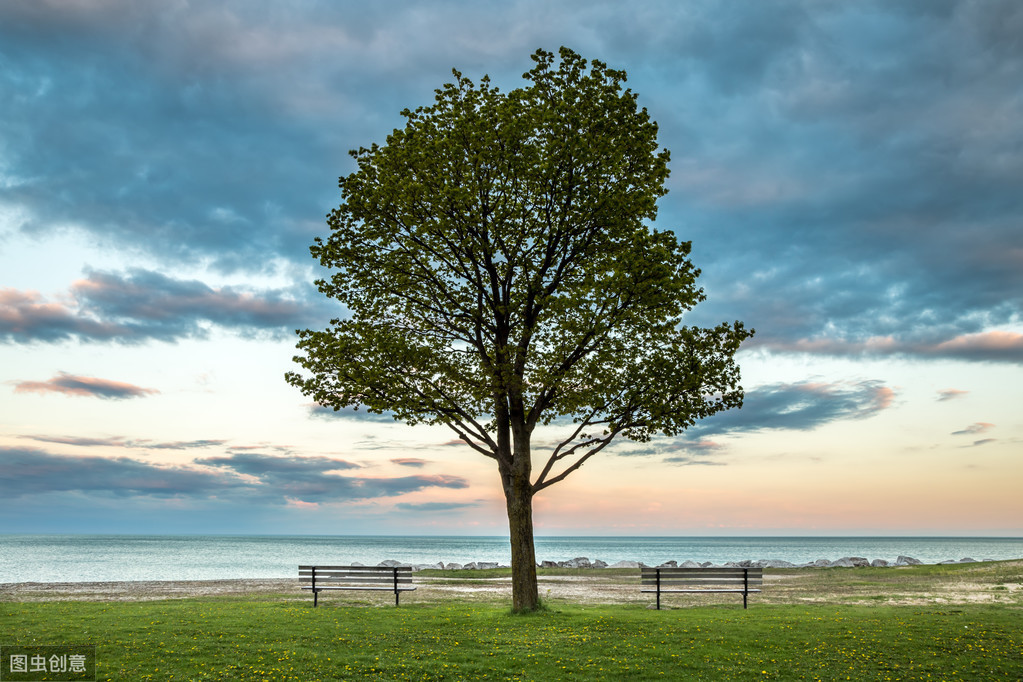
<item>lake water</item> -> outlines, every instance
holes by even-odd
[[[197,580],[295,577],[298,564],[347,564],[355,562],[371,565],[390,559],[409,564],[486,562],[510,563],[510,552],[507,537],[391,536],[184,536],[74,535],[0,535],[0,582],[71,582],[133,580]],[[561,561],[581,557],[613,563],[625,560],[657,565],[669,560],[723,563],[730,561],[777,559],[797,564],[855,556],[893,561],[902,554],[929,563],[960,559],[995,560],[1023,558],[1023,538],[891,537],[536,537],[537,560]]]

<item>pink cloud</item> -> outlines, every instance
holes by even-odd
[[[15,383],[15,393],[61,393],[67,395],[97,397],[107,399],[122,399],[138,397],[159,393],[156,389],[144,388],[127,383],[97,378],[72,375],[63,372],[48,380],[40,382],[34,381],[24,381]]]

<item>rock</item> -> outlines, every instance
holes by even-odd
[[[468,562],[470,563],[464,565],[462,568],[464,570],[477,570],[477,566],[476,562]]]
[[[866,558],[860,557],[844,557],[830,563],[830,567],[867,567],[871,564]]]
[[[705,568],[714,566],[713,562],[711,562],[707,561],[700,564],[700,568]]]
[[[896,561],[896,566],[922,565],[922,562],[914,558],[906,556],[900,555]]]
[[[739,562],[738,563],[738,567],[747,568],[754,567],[753,561],[751,560],[743,560]]]
[[[694,561],[688,560],[679,565],[679,567],[686,568],[702,568],[702,566]]]
[[[477,565],[480,570],[494,569],[498,568],[498,562],[479,562]]]
[[[607,563],[599,559],[593,561],[592,568],[602,569],[607,567]]]
[[[564,562],[564,566],[570,568],[587,568],[591,567],[591,561],[586,557],[578,557],[571,560]]]
[[[818,559],[812,564],[814,567],[818,567],[825,568],[831,566],[831,561],[824,559]]]
[[[554,568],[558,567],[558,564],[552,561],[546,560],[545,560],[541,562],[541,568]]]
[[[399,562],[394,560],[384,560],[377,565],[383,567],[397,567],[403,565]]]
[[[762,560],[755,562],[762,568],[794,568],[797,566],[789,561],[774,559]]]
[[[610,568],[638,568],[642,565],[639,562],[622,560],[610,566]]]
[[[978,560],[968,557],[964,558],[962,558],[959,563],[976,563],[977,561]]]
[[[350,565],[352,566],[361,567],[366,566],[360,562],[352,562]]]
[[[413,565],[413,571],[430,570],[437,569],[442,570],[444,567],[443,563],[439,562],[435,564],[421,564]]]
[[[462,570],[462,565],[457,563],[449,563],[444,566],[445,570]]]
[[[888,567],[889,565],[888,561],[881,559],[876,559],[870,562],[871,567]]]
[[[674,560],[670,560],[659,565],[658,567],[661,568],[665,568],[670,567],[672,568],[677,567],[677,562]]]

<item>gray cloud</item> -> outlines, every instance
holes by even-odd
[[[441,475],[382,478],[339,476],[332,472],[361,468],[357,464],[323,457],[286,457],[254,454],[236,454],[225,457],[214,457],[196,460],[197,464],[223,468],[241,474],[255,477],[269,488],[286,497],[309,502],[329,502],[399,495],[429,487],[464,488],[469,485],[462,477]]]
[[[475,78],[487,71],[504,90],[517,86],[533,49],[564,44],[630,72],[630,83],[660,125],[662,144],[672,150],[671,193],[661,201],[659,224],[690,240],[710,298],[692,315],[695,323],[741,318],[759,331],[751,346],[772,352],[843,356],[902,356],[1020,364],[1023,340],[1012,332],[1023,319],[1023,100],[1018,95],[1023,72],[1023,8],[1014,0],[828,3],[782,0],[737,5],[721,0],[635,3],[627,10],[611,2],[434,3],[351,6],[309,1],[288,6],[259,1],[161,5],[112,0],[101,3],[8,2],[0,4],[0,100],[6,104],[0,128],[0,206],[23,233],[46,235],[71,225],[113,248],[155,254],[169,263],[206,259],[217,270],[278,271],[281,262],[308,264],[307,245],[326,229],[320,216],[338,201],[334,179],[352,168],[343,151],[385,138],[404,107],[427,103],[454,65]],[[132,317],[148,307],[137,296],[95,297],[95,316],[14,290],[0,309],[21,311],[15,322],[0,311],[0,338],[19,339],[175,338],[199,332],[198,317]],[[228,325],[260,330],[289,315],[283,293],[275,311],[196,301],[203,314],[224,313]]]
[[[758,387],[747,392],[741,409],[719,413],[700,422],[688,431],[703,440],[712,435],[769,430],[811,430],[835,421],[864,419],[872,417],[891,406],[895,395],[893,390],[879,381],[863,381],[852,383],[805,382],[788,384],[774,384]]]
[[[666,462],[684,465],[715,465],[723,463],[716,459],[727,451],[727,445],[715,439],[721,436],[776,430],[809,431],[836,421],[868,419],[889,408],[894,401],[895,392],[880,381],[864,381],[852,383],[808,382],[766,385],[747,391],[742,408],[719,413],[704,419],[688,429],[682,437],[654,442],[645,447],[631,449],[619,447],[616,451],[621,456],[662,456]]]
[[[117,448],[163,450],[183,450],[200,449],[221,446],[228,441],[222,440],[212,440],[204,439],[189,441],[156,442],[149,440],[126,439],[121,437],[96,438],[31,435],[19,437],[40,442],[85,447]]]
[[[61,372],[57,376],[45,381],[21,381],[13,383],[15,392],[30,393],[57,393],[73,396],[84,396],[97,397],[105,399],[123,399],[141,397],[158,393],[158,390],[110,380],[73,375]]]
[[[126,458],[81,457],[52,454],[37,449],[0,448],[0,494],[9,499],[55,492],[77,492],[118,496],[195,497],[204,498],[250,486],[230,475],[185,467],[161,466]]]
[[[151,340],[172,341],[183,338],[206,336],[206,326],[215,325],[245,333],[259,332],[281,334],[293,328],[316,322],[327,316],[314,313],[322,303],[309,305],[279,290],[250,291],[229,287],[214,288],[195,280],[181,280],[147,270],[136,269],[125,273],[88,272],[86,278],[75,283],[62,302],[48,301],[35,292],[23,292],[10,289],[0,290],[0,340],[19,343],[36,341],[57,342],[75,338],[86,341],[113,341],[133,343]]]
[[[969,391],[954,389],[943,389],[938,391],[939,396],[937,400],[940,402],[944,402],[961,398],[968,394]]]
[[[995,424],[984,422],[977,422],[963,429],[952,432],[952,435],[976,435],[985,433],[995,426]]]
[[[72,491],[121,497],[144,496],[208,499],[216,497],[229,497],[260,504],[282,504],[290,500],[312,503],[331,503],[400,495],[432,487],[459,489],[469,487],[462,477],[442,475],[381,478],[342,476],[334,472],[360,468],[354,463],[322,457],[272,456],[253,453],[198,459],[188,466],[165,466],[123,457],[115,458],[62,455],[31,448],[0,447],[0,496],[11,498]]]
[[[374,413],[369,411],[365,408],[357,409],[349,407],[336,410],[331,407],[317,404],[308,405],[309,416],[313,418],[324,420],[346,420],[385,423],[394,423],[393,413],[389,412],[379,413]]]

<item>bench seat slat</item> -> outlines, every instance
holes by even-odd
[[[761,589],[750,589],[748,590],[736,589],[661,589],[659,593],[736,593],[741,594],[745,592],[750,593],[761,592]],[[640,592],[647,593],[656,593],[659,591],[655,589],[645,589]]]
[[[330,574],[321,576],[318,572],[315,576],[315,582],[328,581],[332,581],[373,584],[388,584],[392,583],[396,580],[391,576],[368,577],[356,576],[332,575]],[[412,578],[400,576],[396,579],[399,584],[404,583],[412,583]],[[299,578],[300,582],[313,582],[312,576],[303,576]]]
[[[394,591],[393,587],[366,587],[344,586],[322,586],[318,585],[314,588],[313,586],[304,586],[300,589],[307,590],[323,591],[328,590],[348,590],[371,591],[385,591],[392,592]],[[398,591],[413,591],[418,588],[414,586],[410,587],[398,588]]]

